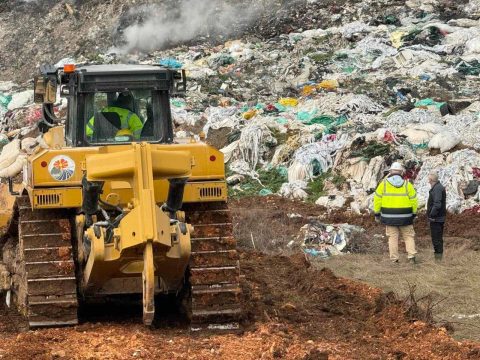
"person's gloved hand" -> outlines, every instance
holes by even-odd
[[[413,220],[415,223],[418,219],[416,214],[413,214]]]
[[[381,219],[380,220],[380,215],[376,215],[375,217],[375,221],[376,223],[380,223]]]

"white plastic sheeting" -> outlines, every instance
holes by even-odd
[[[257,165],[261,159],[262,155],[267,149],[268,146],[275,146],[277,142],[267,125],[261,124],[251,123],[242,130],[238,145],[242,158],[248,163],[249,163],[252,169],[256,169]]]
[[[308,196],[307,192],[305,190],[307,187],[307,183],[304,181],[298,180],[296,181],[282,184],[282,185],[278,193],[280,195],[283,197],[291,199],[300,200],[305,200]]]
[[[1,152],[0,157],[0,178],[7,178],[16,176],[20,173],[26,160],[26,155],[22,153],[20,148],[21,141],[17,139],[4,146]]]
[[[450,131],[444,131],[433,136],[428,145],[429,149],[439,149],[443,153],[448,151],[452,149],[460,143],[462,139],[461,140],[460,136]]]
[[[418,195],[420,206],[425,206],[430,188],[428,181],[428,175],[433,170],[438,171],[440,182],[446,187],[447,201],[447,208],[449,212],[457,213],[465,209],[464,205],[464,196],[461,189],[471,180],[473,180],[473,174],[472,167],[480,168],[480,154],[472,150],[467,149],[457,151],[449,155],[446,159],[443,155],[439,155],[425,158],[421,169],[416,180],[415,185]]]
[[[288,179],[290,183],[297,180],[308,181],[314,178],[314,170],[315,166],[319,166],[319,171],[323,173],[332,168],[336,154],[341,149],[346,146],[348,139],[348,134],[344,134],[337,137],[324,136],[321,142],[318,142],[305,145],[298,149],[294,155],[293,160],[288,170]]]
[[[368,162],[361,158],[351,158],[345,160],[348,165],[343,167],[342,173],[346,178],[350,179],[361,186],[364,191],[375,190],[378,183],[383,176],[383,171],[387,168],[383,156],[377,156]]]
[[[403,131],[407,128],[412,124],[419,124],[434,123],[442,125],[444,123],[443,119],[436,114],[427,110],[418,110],[416,109],[409,112],[401,111],[397,111],[392,114],[387,118],[385,123],[385,127],[397,133]]]
[[[458,115],[456,116],[450,115],[445,116],[445,120],[447,123],[447,127],[450,133],[454,134],[461,139],[461,143],[464,145],[473,147],[477,150],[480,150],[480,117],[477,115]]]
[[[277,146],[277,139],[273,136],[269,126],[262,118],[251,120],[244,128],[243,126],[239,139],[226,146],[225,148],[221,149],[225,156],[225,162],[240,159],[248,163],[251,169],[256,169],[258,164],[264,162],[262,158],[265,153],[272,147]]]
[[[192,126],[196,123],[198,119],[195,115],[190,112],[189,112],[184,108],[180,108],[173,106],[171,107],[172,119],[176,125],[187,125]]]
[[[380,68],[386,59],[397,54],[398,50],[391,46],[387,45],[387,40],[373,37],[366,37],[357,43],[356,47],[354,49],[346,51],[346,54],[355,59],[355,65],[360,68],[365,70],[372,69],[376,69]]]
[[[359,113],[363,114],[378,113],[384,111],[384,107],[370,99],[367,95],[353,95],[350,97],[346,98],[343,104],[339,107],[339,112],[344,113],[353,113],[357,114]]]
[[[408,141],[413,144],[420,144],[427,143],[431,140],[433,136],[445,130],[445,128],[442,124],[436,123],[427,123],[423,124],[416,124],[408,125],[408,127],[399,134],[406,136]]]
[[[258,179],[258,174],[253,170],[251,170],[250,165],[246,162],[242,160],[234,160],[236,161],[232,161],[229,165],[229,169],[233,172],[237,174],[248,176],[254,179]]]
[[[347,201],[345,197],[341,195],[334,195],[330,196],[322,196],[314,203],[320,206],[322,206],[329,209],[330,210],[340,209],[344,207]]]
[[[237,111],[236,107],[210,107],[205,111],[205,115],[207,119],[207,123],[205,125],[203,131],[208,136],[209,129],[218,129],[226,127],[233,128],[239,125],[241,119],[236,116]]]
[[[33,90],[27,90],[22,92],[13,94],[12,99],[8,105],[8,110],[13,110],[24,107],[31,104],[33,102],[33,98],[34,94]]]

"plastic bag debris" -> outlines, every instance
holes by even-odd
[[[343,104],[339,109],[340,113],[365,113],[363,114],[378,113],[384,111],[383,106],[372,101],[368,96],[364,95],[353,95],[346,101]]]
[[[306,97],[311,95],[316,92],[317,88],[316,86],[311,85],[307,85],[303,87],[302,92],[301,91],[302,96]]]
[[[480,76],[480,63],[478,60],[474,60],[470,62],[464,61],[459,62],[456,66],[456,70],[464,75]]]
[[[440,149],[441,153],[447,152],[452,149],[456,146],[461,142],[461,138],[457,135],[453,133],[449,132],[442,132],[433,136],[428,145],[429,149]]]
[[[349,243],[353,241],[355,238],[365,232],[363,228],[347,224],[335,224],[331,225],[322,223],[316,220],[312,220],[309,224],[304,225],[300,230],[297,240],[305,253],[317,257],[327,258],[333,255],[339,255],[345,252]]]
[[[272,190],[265,188],[259,191],[259,193],[260,196],[266,196],[271,195],[273,194]]]
[[[480,154],[473,150],[466,149],[453,152],[445,160],[443,155],[431,156],[423,159],[423,163],[415,183],[419,200],[420,207],[425,206],[430,188],[428,181],[428,175],[433,169],[438,172],[440,182],[446,187],[447,201],[447,211],[454,213],[458,213],[464,211],[468,206],[465,200],[464,194],[462,193],[460,184],[466,184],[473,179],[473,168],[480,168]]]
[[[386,128],[395,132],[400,132],[406,129],[409,125],[414,124],[436,123],[443,125],[444,121],[438,115],[427,110],[419,109],[415,111],[406,112],[401,110],[395,112],[388,116],[385,122],[385,126]]]
[[[27,90],[22,92],[13,94],[11,100],[8,105],[8,110],[13,110],[24,107],[32,103],[33,101],[33,94],[34,96],[33,90]]]
[[[270,147],[276,145],[276,139],[272,135],[271,130],[264,124],[251,123],[245,128],[243,130],[240,137],[238,146],[243,159],[250,164],[252,169],[256,168],[263,155],[268,149]]]
[[[335,157],[338,151],[346,145],[348,137],[344,135],[339,138],[335,137],[331,138],[327,136],[320,142],[313,143],[304,145],[295,152],[292,163],[288,170],[288,179],[290,183],[297,180],[308,181],[312,179],[316,176],[328,171],[333,166]]]
[[[248,111],[242,114],[242,116],[245,120],[249,120],[256,116],[257,114],[257,110],[253,109],[252,110],[248,110]]]
[[[204,133],[208,136],[209,129],[218,129],[226,127],[235,128],[239,123],[240,119],[235,116],[237,112],[237,107],[210,107],[206,110],[205,114],[207,121],[203,129]]]
[[[326,90],[331,91],[337,89],[339,86],[339,84],[337,80],[324,80],[318,84],[317,87]]]
[[[282,184],[281,188],[278,193],[280,195],[283,197],[290,199],[299,200],[305,200],[308,196],[307,192],[305,190],[307,187],[307,183],[304,181],[298,180],[300,181],[296,181]]]
[[[287,107],[296,107],[298,104],[299,103],[297,99],[291,98],[282,98],[277,102],[281,105]]]
[[[258,175],[256,171],[252,170],[251,169],[249,164],[243,160],[233,160],[229,165],[229,169],[234,173],[242,175],[248,176],[254,179],[258,179]]]
[[[171,58],[167,58],[159,60],[159,65],[160,65],[167,68],[178,69],[182,68],[183,64],[179,61],[177,59]]]
[[[402,31],[393,31],[390,36],[390,40],[393,46],[398,49],[399,48],[403,45],[403,41],[402,38],[409,33]]]
[[[373,28],[366,24],[359,21],[356,21],[349,24],[344,25],[340,30],[340,33],[347,39],[351,39],[355,36],[360,34],[372,32]]]
[[[11,95],[7,95],[3,94],[0,93],[0,104],[4,109],[8,109],[8,106],[12,99],[12,97]]]
[[[329,209],[330,210],[340,209],[344,207],[346,203],[346,199],[344,196],[338,195],[334,195],[332,196],[322,196],[318,199],[316,200],[315,204]]]
[[[26,161],[26,154],[22,153],[20,148],[21,142],[19,139],[16,139],[11,142],[3,147],[0,156],[0,178],[11,178],[17,176],[21,172],[24,165]]]
[[[417,107],[423,107],[434,106],[440,109],[444,104],[447,104],[444,102],[437,102],[430,98],[428,98],[426,99],[419,100],[414,104],[416,108]]]

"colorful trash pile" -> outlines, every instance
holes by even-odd
[[[348,246],[350,243],[355,241],[355,237],[361,236],[365,231],[363,228],[347,224],[326,224],[322,223],[317,220],[311,220],[310,222],[302,227],[296,241],[300,246],[303,252],[310,256],[322,258],[327,258],[331,256],[344,254],[348,252]],[[295,242],[291,242],[288,246],[292,247]]]
[[[232,196],[277,194],[289,198],[315,202],[330,209],[347,209],[358,213],[370,210],[373,191],[392,162],[399,161],[406,165],[406,175],[417,187],[422,207],[428,193],[427,175],[436,168],[448,190],[448,210],[456,213],[478,208],[480,199],[477,170],[480,166],[480,21],[480,2],[473,0],[445,14],[445,2],[411,0],[393,5],[387,1],[348,2],[332,10],[330,22],[307,23],[302,31],[273,35],[267,39],[246,34],[219,45],[198,42],[137,57],[137,62],[187,70],[188,92],[185,98],[172,99],[172,114],[178,138],[206,134],[206,141],[216,145],[224,154]],[[22,137],[9,132],[36,124],[41,116],[38,108],[31,104],[31,90],[0,82],[0,114],[2,134],[10,141]],[[101,54],[103,61],[114,63],[125,59],[114,54]]]

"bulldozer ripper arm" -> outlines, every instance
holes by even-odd
[[[154,274],[155,270],[154,265],[153,251],[153,247],[151,242],[147,242],[144,249],[144,266],[142,274],[143,292],[143,321],[145,325],[151,325],[153,321],[154,317],[155,310],[154,301]]]

